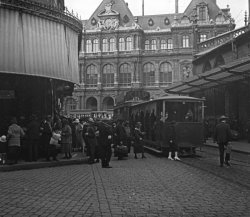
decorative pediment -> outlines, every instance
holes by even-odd
[[[105,5],[105,9],[101,11],[98,15],[98,17],[102,17],[113,16],[119,16],[119,13],[116,11],[112,9],[112,7],[114,3],[112,0],[111,2],[110,2],[106,4]]]

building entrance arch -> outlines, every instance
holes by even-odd
[[[105,97],[103,101],[103,110],[105,110],[105,111],[113,109],[114,105],[114,99],[111,97]]]
[[[97,111],[97,102],[96,98],[92,97],[91,97],[87,99],[86,104],[86,108],[92,111]]]

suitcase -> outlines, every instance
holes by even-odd
[[[128,154],[128,147],[123,145],[119,145],[121,146],[117,146],[115,149],[115,152],[117,156],[127,156]]]

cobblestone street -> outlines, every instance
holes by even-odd
[[[176,217],[180,216],[195,217],[209,216],[214,217],[218,216],[223,217],[246,217],[250,216],[250,187],[248,183],[250,177],[249,168],[235,165],[231,168],[220,168],[212,156],[201,152],[199,158],[184,158],[181,162],[171,161],[164,157],[162,158],[147,154],[147,159],[133,159],[131,155],[128,159],[119,161],[114,157],[111,162],[113,169],[103,169],[100,164],[89,165],[85,164],[51,168],[0,173],[0,187],[1,191],[0,204],[0,216],[87,216],[105,217],[136,216],[146,217],[161,216],[171,216]]]

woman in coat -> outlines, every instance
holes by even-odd
[[[14,116],[11,120],[11,124],[8,129],[8,136],[7,134],[8,142],[8,157],[11,162],[9,163],[13,164],[17,164],[20,153],[21,141],[20,143],[21,136],[22,138],[25,134],[22,128],[18,125],[17,124],[17,120]]]
[[[134,134],[134,138],[135,142],[134,145],[134,149],[135,159],[137,159],[137,153],[142,153],[142,158],[146,158],[144,154],[144,142],[143,138],[145,134],[145,133],[141,131],[141,126],[142,126],[141,122],[137,122],[135,126]]]
[[[71,152],[72,146],[71,148],[72,144],[72,132],[71,128],[67,119],[64,119],[62,122],[62,126],[61,141],[64,153],[65,153],[65,155],[64,159],[68,159],[72,158]]]

